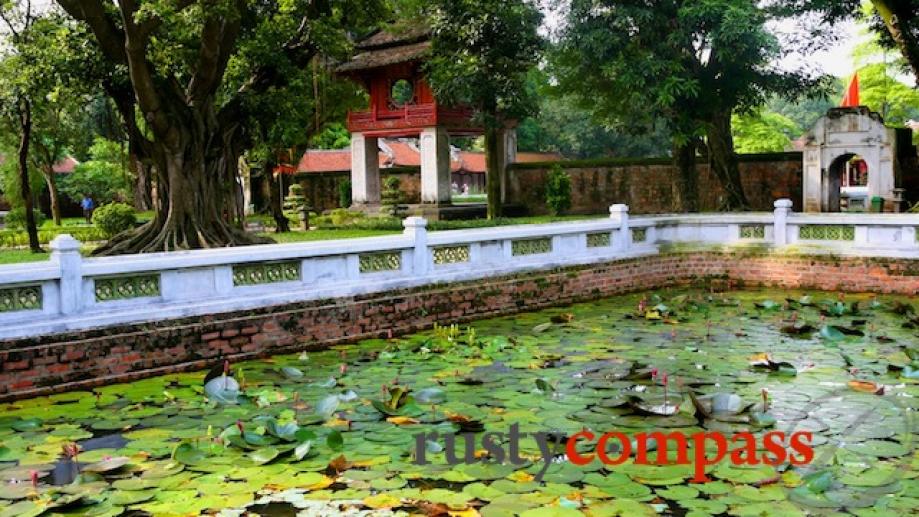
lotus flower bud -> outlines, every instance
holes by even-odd
[[[30,473],[31,483],[34,489],[38,487],[38,472],[35,470],[30,470]]]
[[[244,426],[241,420],[237,420],[236,423],[236,425],[241,434],[245,433],[244,432]]]

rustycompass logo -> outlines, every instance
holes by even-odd
[[[521,432],[518,424],[512,424],[507,432],[463,433],[458,434],[422,433],[415,434],[415,464],[428,465],[427,452],[432,442],[445,452],[446,462],[451,465],[471,464],[485,461],[523,466],[529,464],[529,460],[521,455],[521,439],[532,438],[540,451],[542,466],[533,479],[540,481],[554,461],[561,458],[579,466],[585,466],[597,460],[608,466],[620,465],[631,459],[633,464],[648,465],[694,465],[693,481],[699,483],[711,481],[705,474],[707,467],[729,460],[733,465],[780,465],[786,463],[797,466],[813,461],[812,432],[800,431],[789,434],[778,430],[766,433],[759,439],[751,432],[740,432],[728,435],[718,432],[699,432],[691,434],[661,431],[645,432],[628,435],[620,431],[600,433],[585,429],[568,437],[545,431],[529,433]],[[460,443],[462,452],[457,455],[457,447]]]

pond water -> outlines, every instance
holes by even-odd
[[[822,514],[907,515],[919,508],[919,460],[914,447],[919,371],[919,318],[905,297],[755,290],[720,293],[674,288],[433,330],[393,340],[370,340],[325,351],[228,365],[206,372],[172,375],[0,406],[0,515],[194,515],[219,511],[225,515],[386,515],[416,513],[430,515],[793,515]],[[593,433],[621,432],[627,442],[611,440],[602,453],[623,463],[606,465],[597,457],[582,466],[566,460],[566,440],[585,429]],[[686,465],[674,439],[658,459],[657,440],[637,438],[655,431],[687,435]],[[729,446],[723,461],[713,462],[720,450],[715,437],[704,440],[703,432],[721,432]],[[572,451],[588,459],[595,445],[582,434]],[[775,432],[785,461],[776,465],[778,456],[766,443],[765,434]],[[792,434],[804,432],[811,459],[789,442]],[[449,439],[462,432],[474,433],[474,443],[457,436],[450,451]],[[640,447],[663,464],[635,458]],[[736,438],[747,431],[754,445]],[[731,449],[746,449],[731,462]]]

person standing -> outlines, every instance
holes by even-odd
[[[91,220],[93,212],[95,207],[94,202],[91,196],[85,193],[84,196],[80,203],[83,210],[83,213],[87,224],[91,224]]]

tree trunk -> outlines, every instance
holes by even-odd
[[[910,12],[909,2],[901,2],[900,11],[904,10],[908,12],[898,12],[894,3],[889,0],[871,0],[873,4],[884,23],[891,37],[910,67],[919,86],[919,44],[909,26],[910,21],[914,22],[918,15],[914,12]],[[904,22],[904,17],[910,19]]]
[[[698,182],[695,157],[696,151],[696,141],[692,139],[684,143],[673,142],[673,155],[674,165],[678,172],[676,196],[680,210],[684,212],[699,212],[699,201]]]
[[[59,194],[56,182],[55,174],[52,168],[43,172],[45,181],[49,189],[50,207],[52,214],[52,218],[56,226],[61,226],[61,218],[59,198]]]
[[[18,150],[18,166],[20,185],[20,193],[24,203],[27,234],[28,232],[30,250],[34,253],[40,253],[44,251],[40,245],[34,213],[34,202],[29,179],[28,164],[29,149],[32,129],[31,105],[29,100],[23,98],[19,100],[20,144]]]
[[[499,130],[491,124],[487,124],[484,132],[485,140],[484,145],[485,149],[486,171],[487,213],[487,219],[494,219],[502,215],[501,185],[504,172],[500,166],[501,161],[500,154]]]
[[[276,224],[275,233],[282,233],[290,232],[289,221],[283,212],[282,201],[282,193],[278,182],[273,173],[275,166],[275,160],[271,159],[266,159],[263,164],[263,171],[262,173],[269,190],[269,204],[270,212]]]
[[[151,188],[151,176],[150,165],[144,163],[140,158],[132,154],[129,158],[133,174],[135,179],[134,186],[134,207],[138,210],[142,211],[151,210],[153,206]]]
[[[714,173],[718,178],[725,192],[725,197],[721,208],[727,210],[744,210],[749,208],[749,204],[744,194],[740,176],[738,162],[734,147],[731,129],[731,111],[720,111],[715,113],[705,125],[709,154],[710,163]]]
[[[267,239],[248,234],[241,228],[242,222],[238,216],[237,188],[235,180],[238,156],[228,158],[235,148],[227,143],[233,138],[216,129],[209,129],[205,123],[183,125],[178,120],[174,123],[181,137],[176,145],[159,141],[153,142],[154,166],[156,172],[158,202],[155,217],[137,230],[120,234],[93,253],[105,255],[233,246],[272,242]],[[211,143],[207,148],[204,142]]]

